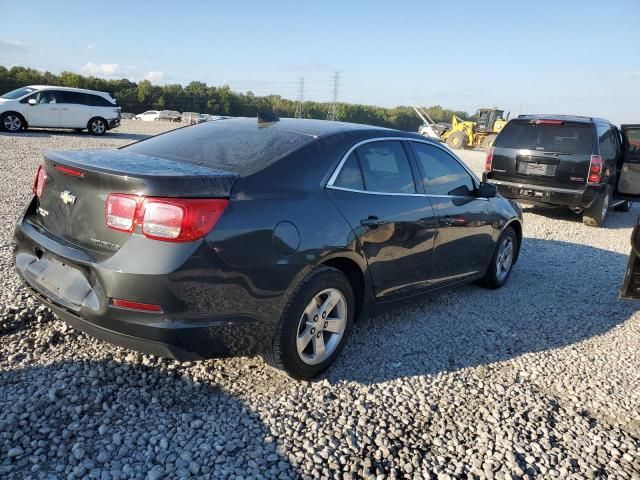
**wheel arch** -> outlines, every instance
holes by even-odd
[[[22,121],[23,125],[23,129],[29,128],[28,127],[28,123],[24,115],[21,113],[17,111],[12,110],[8,110],[3,112],[0,114],[0,117],[3,117],[8,114],[13,114],[19,116]]]
[[[104,124],[108,127],[108,123],[106,119],[100,115],[95,115],[91,117],[90,118],[87,123],[86,128],[90,129],[90,126],[91,122],[97,119],[99,119],[106,123]]]
[[[345,275],[349,281],[353,289],[356,305],[356,309],[354,318],[358,318],[363,308],[365,299],[365,276],[359,265],[353,260],[344,256],[337,256],[328,259],[320,263],[318,266],[325,266],[337,269]]]
[[[316,267],[327,266],[341,271],[348,279],[353,289],[356,303],[355,317],[356,321],[362,312],[367,301],[369,300],[371,287],[367,279],[367,275],[360,264],[350,256],[337,254],[329,257],[320,262]]]
[[[506,228],[511,227],[513,228],[516,234],[517,240],[517,248],[515,256],[514,263],[518,260],[519,254],[521,248],[523,235],[522,225],[519,219],[513,219],[506,224],[503,230],[503,232]]]

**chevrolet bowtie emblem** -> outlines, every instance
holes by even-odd
[[[62,200],[64,204],[69,204],[73,205],[76,200],[76,196],[72,194],[71,193],[70,191],[66,190],[62,192],[61,191],[60,197]]]

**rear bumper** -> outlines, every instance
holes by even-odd
[[[170,327],[146,326],[139,328],[134,332],[124,319],[111,322],[100,322],[88,320],[55,303],[45,296],[23,278],[22,280],[36,298],[54,312],[63,321],[78,330],[97,339],[128,349],[147,354],[183,361],[229,356],[234,354],[220,335],[211,336],[211,330],[215,326],[193,327],[174,325]],[[238,332],[232,332],[234,341],[238,340]]]
[[[531,184],[487,178],[486,172],[483,175],[483,181],[496,185],[499,193],[506,198],[514,199],[522,203],[566,206],[580,208],[589,208],[598,193],[602,188],[597,186],[590,186],[580,189],[570,189]]]
[[[16,225],[14,259],[17,272],[28,288],[63,321],[92,336],[126,348],[163,357],[186,360],[234,356],[253,355],[263,351],[270,345],[281,310],[282,293],[260,290],[261,296],[251,295],[250,289],[255,288],[255,279],[237,270],[233,272],[239,281],[230,282],[231,273],[218,259],[202,260],[206,253],[202,248],[186,255],[187,260],[175,270],[162,273],[130,272],[104,262],[86,260],[87,254],[52,238],[22,217]],[[160,305],[164,311],[159,313],[125,309],[112,305],[112,298],[122,298],[138,302]],[[253,268],[252,272],[258,274],[260,268]]]
[[[120,118],[117,118],[113,119],[107,120],[109,130],[110,129],[115,128],[120,126],[121,120],[120,122]]]

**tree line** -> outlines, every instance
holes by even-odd
[[[136,83],[127,79],[104,79],[91,76],[85,76],[66,71],[59,74],[18,66],[7,68],[0,65],[0,93],[33,84],[54,85],[89,89],[107,92],[116,99],[123,112],[140,113],[147,110],[175,110],[181,112],[194,112],[233,116],[255,116],[258,111],[270,111],[282,117],[295,117],[297,102],[277,95],[257,96],[250,91],[244,93],[232,91],[228,85],[218,86],[211,86],[199,81],[193,81],[185,86],[177,84],[153,85],[148,79]],[[359,104],[339,103],[337,107],[339,120],[388,127],[408,131],[416,131],[422,122],[410,106],[401,106],[390,108]],[[469,118],[469,113],[461,111],[454,111],[436,105],[424,109],[435,122],[450,122],[453,114],[463,118]],[[326,119],[329,103],[304,101],[303,108],[305,118]]]

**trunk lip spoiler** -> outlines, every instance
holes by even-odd
[[[158,157],[112,149],[87,149],[83,150],[56,150],[44,152],[44,158],[56,164],[62,164],[100,173],[120,175],[129,175],[142,178],[201,177],[225,177],[231,179],[235,179],[239,177],[238,173],[221,170],[202,165],[197,165]]]

